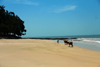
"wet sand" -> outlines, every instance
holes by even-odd
[[[59,43],[59,44],[55,41],[47,40],[31,39],[0,39],[0,67],[100,67],[100,51],[95,51],[87,49],[81,48],[76,46],[72,47],[68,47],[68,45],[64,45],[63,43]]]

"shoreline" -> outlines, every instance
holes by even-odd
[[[83,48],[76,46],[72,47],[68,47],[68,45],[64,45],[64,43],[59,43],[59,45],[56,41],[40,39],[1,39],[0,42],[0,66],[3,67],[46,67],[44,66],[49,67],[67,67],[65,66],[70,67],[99,67],[100,65],[100,52],[98,51],[91,50]]]
[[[50,41],[57,40],[66,40],[70,39],[68,40],[74,39],[78,39],[76,38],[18,38],[16,39],[15,37],[16,41],[18,39],[23,39],[27,40],[25,39],[30,39],[43,40],[52,40]],[[100,50],[96,50],[89,48],[87,48],[75,45],[75,44],[72,45],[85,49],[87,49],[95,51],[99,51]],[[12,40],[13,39],[15,39],[13,38],[11,39],[11,38],[7,38]],[[73,40],[76,41],[82,41],[80,40]],[[2,38],[0,39],[4,39],[6,38]],[[61,43],[62,43],[62,42],[58,42]],[[64,44],[65,43],[63,43],[63,44]]]
[[[93,51],[100,51],[99,47],[98,49],[96,48],[91,47],[92,46],[87,44],[87,45],[84,45],[84,43],[77,43],[77,44],[75,43],[76,40],[72,41],[73,42],[73,46],[76,46],[81,48],[84,48],[85,49],[93,50]],[[59,43],[63,43],[64,44],[63,40],[60,40]],[[56,40],[51,40],[56,42]],[[77,40],[77,41],[80,41],[80,40]],[[79,44],[81,44],[80,46]],[[84,45],[84,46],[83,45]],[[92,45],[93,46],[93,45]],[[99,50],[98,49],[99,49]]]
[[[24,39],[39,39],[50,40],[61,40],[72,39],[78,39],[76,38],[21,38]]]

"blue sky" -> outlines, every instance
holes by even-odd
[[[4,5],[6,10],[14,12],[17,15],[24,21],[25,21],[25,26],[27,31],[25,36],[23,37],[30,37],[47,36],[58,36],[75,35],[87,35],[100,34],[100,1],[98,0],[0,0],[0,5]]]

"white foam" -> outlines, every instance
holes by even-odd
[[[96,42],[93,40],[84,40],[82,41],[89,42]]]
[[[100,43],[100,41],[90,40],[82,40],[86,42],[91,42]]]
[[[95,41],[98,43],[100,43],[100,41]]]

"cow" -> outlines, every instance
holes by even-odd
[[[57,43],[59,43],[59,40],[57,40]]]
[[[70,43],[66,40],[64,40],[65,45],[66,44],[68,44]]]
[[[73,46],[73,42],[68,41],[70,42],[67,41],[67,40],[64,40],[65,45],[66,44],[69,44],[69,48],[71,44],[72,48]]]

